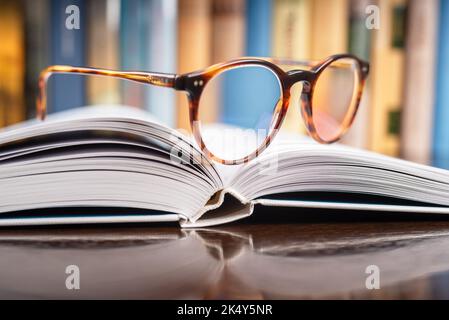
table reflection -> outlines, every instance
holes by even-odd
[[[135,298],[139,299],[164,298],[210,298],[246,298],[250,299],[279,298],[449,298],[447,288],[449,269],[449,222],[345,223],[263,224],[229,226],[224,228],[184,230],[174,227],[131,227],[40,229],[0,229],[0,298]],[[80,270],[80,290],[68,290],[65,285],[67,265],[77,265]],[[365,284],[368,275],[365,271],[370,264],[380,268],[380,290],[367,290]]]

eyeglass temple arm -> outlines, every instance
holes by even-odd
[[[46,92],[48,79],[52,74],[59,73],[66,74],[70,73],[79,74],[91,75],[108,76],[132,81],[164,87],[174,88],[177,75],[172,74],[141,72],[130,72],[118,71],[103,69],[67,66],[56,65],[54,66],[49,66],[40,73],[39,80],[39,96],[37,100],[37,118],[41,120],[45,119],[47,111],[47,94]]]

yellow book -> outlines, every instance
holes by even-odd
[[[402,106],[404,59],[405,21],[406,0],[380,0],[379,3],[381,21],[379,30],[374,33],[374,41],[373,43],[371,76],[372,86],[372,102],[370,136],[370,148],[374,151],[393,156],[397,156],[399,153],[400,139],[399,141],[400,123],[400,114]]]
[[[309,59],[311,54],[311,15],[312,1],[308,0],[276,0],[274,3],[273,30],[273,55],[280,58],[301,59]]]
[[[304,59],[311,59],[320,60],[330,55],[347,51],[349,21],[348,6],[348,0],[276,0],[274,8],[273,47],[274,56],[299,60]],[[291,105],[287,113],[283,127],[290,131],[296,131],[305,132],[305,128],[300,115],[299,105],[300,93],[302,89],[301,85],[296,85],[291,92]]]
[[[211,14],[212,6],[210,0],[179,0],[178,41],[178,73],[184,73],[189,72],[207,67],[211,64],[211,45],[212,29]],[[189,113],[189,108],[187,99],[184,93],[178,93],[177,126],[182,129],[190,130]],[[217,111],[213,109],[207,111],[207,118],[212,119],[216,119],[217,115]]]
[[[0,125],[8,125],[25,120],[24,90],[24,74],[25,70],[24,57],[24,12],[21,2],[12,0],[0,0],[0,37],[1,41],[0,50],[0,114],[4,119],[0,121]]]
[[[118,57],[119,45],[118,41],[119,15],[115,13],[119,10],[120,0],[97,0],[88,2],[88,19],[90,27],[87,34],[88,40],[88,65],[91,66],[110,69],[119,69],[119,59]],[[88,104],[103,104],[108,103],[110,104],[119,103],[120,99],[119,94],[120,90],[118,80],[106,77],[87,77],[87,96]]]
[[[1,129],[4,125],[5,126],[6,119],[4,105],[3,92],[3,88],[1,84],[0,85],[0,127]],[[4,67],[3,66],[3,65],[0,61],[0,68]],[[2,75],[0,72],[0,80],[2,76]]]
[[[6,124],[6,109],[5,111],[6,105],[6,96],[5,98],[6,93],[6,89],[3,84],[4,82],[4,76],[5,78],[4,71],[3,73],[5,62],[2,60],[4,59],[2,49],[0,46],[0,128],[4,127]],[[2,25],[1,20],[0,21],[0,28]],[[1,14],[0,13],[0,17],[1,19]]]
[[[312,36],[311,59],[320,61],[331,55],[347,52],[349,28],[349,8],[347,0],[314,0],[312,8],[313,13],[312,26]],[[347,106],[339,101],[334,101],[334,96],[325,94],[319,95],[317,90],[313,97],[312,108],[319,108],[322,112],[326,112],[331,115],[342,114],[346,111]],[[318,80],[320,84],[320,92],[334,92],[333,87],[333,81],[346,81],[344,74],[341,78],[332,78],[332,80]],[[324,77],[321,79],[330,79]]]
[[[334,54],[347,52],[349,21],[349,11],[348,0],[312,0],[313,7],[312,34],[311,58],[320,60]]]
[[[273,29],[273,47],[272,52],[275,57],[297,60],[309,59],[311,56],[311,46],[312,0],[277,0],[274,2]],[[302,87],[299,83],[293,87],[291,91],[291,103],[285,119],[282,128],[288,131],[299,132],[305,133],[305,127],[300,114],[299,104]],[[292,66],[281,66],[287,70],[292,68]]]

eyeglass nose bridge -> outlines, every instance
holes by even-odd
[[[300,103],[300,111],[307,130],[310,134],[314,132],[314,127],[311,120],[312,114],[311,103],[310,103],[313,85],[316,81],[317,75],[315,72],[306,70],[292,70],[287,72],[288,83],[289,89],[288,87],[289,92],[295,84],[300,83],[302,84],[299,103]]]
[[[316,72],[305,70],[292,70],[287,72],[288,84],[288,90],[290,91],[293,86],[298,83],[302,83],[302,88],[300,98],[301,96],[301,100],[302,112],[311,113],[310,106],[309,100],[312,92],[312,88],[316,80],[317,76]]]
[[[303,93],[308,93],[311,91],[311,87],[314,82],[316,78],[316,74],[314,72],[305,70],[292,70],[287,72],[289,87],[290,88],[295,84],[299,82],[303,82]]]

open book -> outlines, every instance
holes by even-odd
[[[188,137],[155,121],[143,111],[125,107],[97,107],[77,109],[54,115],[44,122],[31,121],[8,128],[0,133],[0,226],[50,224],[178,221],[184,227],[200,227],[220,224],[247,217],[253,213],[255,206],[299,207],[420,213],[434,213],[449,214],[449,171],[442,170],[347,147],[336,145],[319,145],[306,139],[277,136],[274,143],[254,161],[240,166],[224,166],[215,164],[208,160]]]

